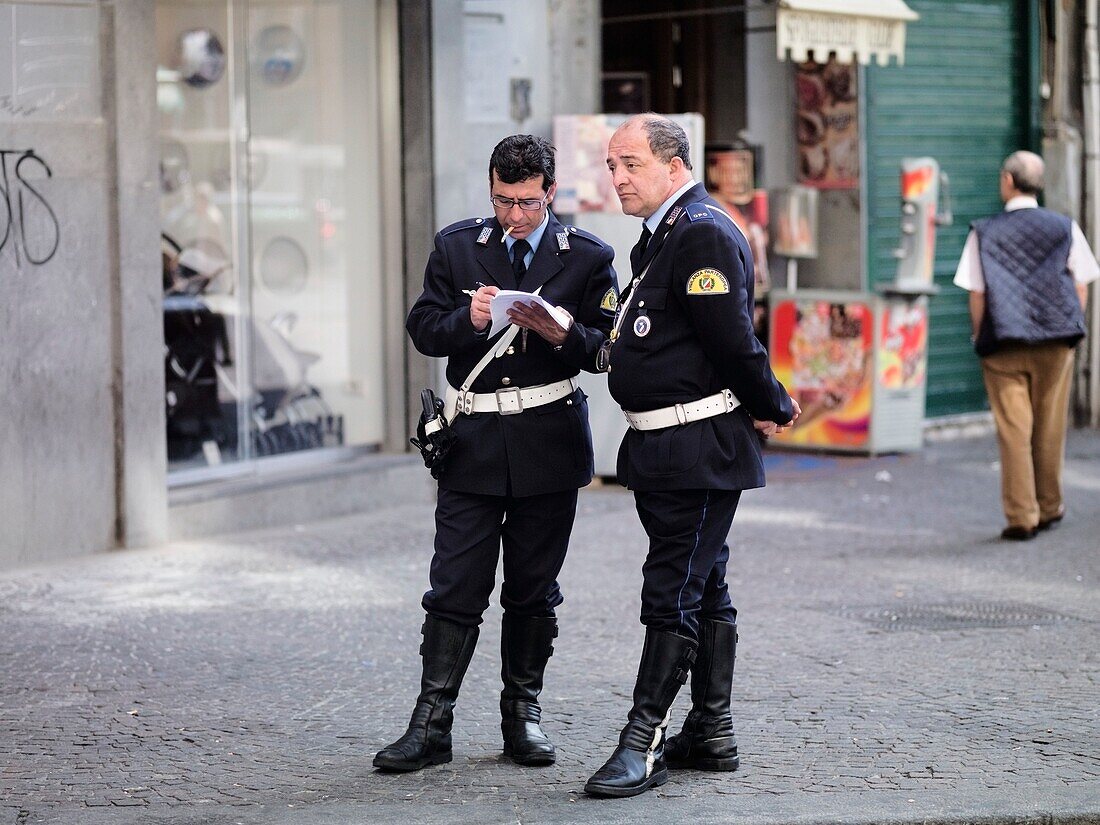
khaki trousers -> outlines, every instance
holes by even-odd
[[[996,425],[1001,459],[1002,503],[1008,525],[1033,529],[1040,520],[1052,519],[1063,512],[1062,475],[1073,359],[1073,350],[1060,342],[1046,344],[1009,346],[981,360],[985,385]]]

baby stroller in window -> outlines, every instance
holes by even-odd
[[[231,302],[217,308],[216,296],[206,295],[207,288],[229,265],[197,248],[182,249],[170,236],[162,234],[162,250],[167,436],[169,461],[186,461],[204,453],[204,445],[216,444],[218,455],[237,452],[239,402],[247,401],[252,454],[262,456],[343,444],[344,436],[343,417],[332,412],[318,388],[308,381],[306,372],[321,356],[296,349],[289,340],[295,319],[293,313],[281,313],[268,321],[252,324],[253,374],[262,374],[261,390],[236,377],[229,330],[240,320]]]

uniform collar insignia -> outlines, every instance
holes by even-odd
[[[568,232],[563,232],[556,233],[557,244],[560,251],[566,251],[570,250],[570,245]]]
[[[666,225],[672,226],[683,210],[683,207],[679,206],[675,206],[671,211],[665,221]]]
[[[482,229],[477,239],[477,243],[484,246],[487,245],[493,230],[491,226],[484,226]]]

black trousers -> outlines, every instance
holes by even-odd
[[[676,490],[656,492],[635,492],[636,508],[649,539],[649,550],[643,569],[641,622],[649,628],[673,632],[691,639],[698,639],[699,622],[702,618],[735,623],[737,612],[731,602],[725,577],[729,554],[727,540],[741,492],[737,490]]]
[[[578,493],[576,489],[525,497],[481,495],[439,489],[437,498],[435,551],[430,568],[430,588],[421,600],[426,613],[467,626],[479,626],[495,585],[495,576],[500,552],[503,547],[504,573],[500,602],[505,611],[525,616],[553,617],[555,608],[563,602],[557,578],[563,564],[576,511]]]

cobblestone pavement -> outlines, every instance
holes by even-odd
[[[563,579],[562,629],[544,693],[545,726],[560,750],[556,766],[521,769],[498,755],[499,611],[491,609],[456,711],[454,763],[410,775],[382,775],[370,767],[374,752],[402,732],[418,685],[420,608],[432,538],[431,506],[424,490],[394,491],[393,507],[353,518],[0,573],[0,823],[632,822],[657,816],[664,822],[1100,822],[1100,434],[1074,432],[1066,470],[1068,515],[1062,527],[1028,543],[1002,543],[993,439],[936,442],[916,456],[860,458],[771,453],[768,489],[745,494],[732,534],[731,590],[741,613],[734,713],[744,762],[736,775],[677,772],[663,788],[632,800],[595,801],[582,794],[583,781],[609,755],[625,716],[642,637],[637,615],[644,540],[628,492],[611,488],[585,490]],[[686,695],[680,695],[671,727],[683,719]]]

